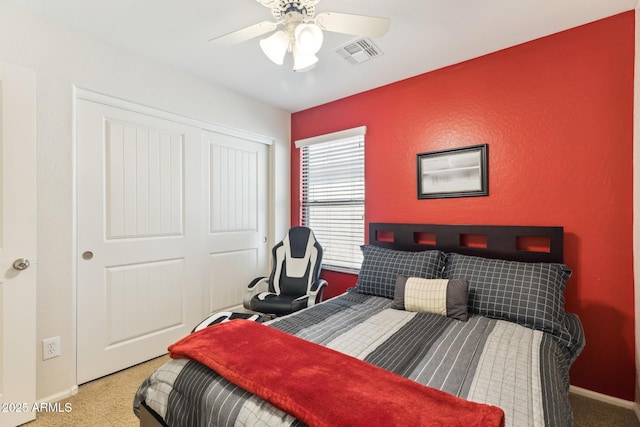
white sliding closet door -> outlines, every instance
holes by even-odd
[[[253,278],[268,274],[269,253],[268,234],[268,146],[259,142],[252,141],[235,136],[212,132],[205,132],[204,136],[207,154],[208,220],[208,230],[206,242],[209,264],[209,312],[240,304],[246,287]]]
[[[166,353],[169,344],[186,335],[203,316],[205,307],[203,303],[206,257],[203,251],[203,149],[201,129],[157,116],[127,110],[84,99],[78,99],[77,110],[78,215],[77,340],[77,380],[80,384]]]

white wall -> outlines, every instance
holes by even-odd
[[[37,398],[44,399],[63,397],[75,389],[75,384],[74,275],[74,242],[73,109],[73,85],[214,124],[240,129],[275,139],[272,162],[277,172],[271,187],[275,190],[272,202],[277,221],[272,228],[272,236],[284,235],[289,224],[290,206],[289,142],[290,113],[233,93],[157,63],[145,60],[95,40],[69,32],[35,17],[23,13],[11,6],[1,5],[0,10],[0,61],[18,64],[34,69],[37,75],[37,224],[38,228],[37,335]],[[60,335],[62,343],[62,356],[45,361],[41,360],[41,339]]]

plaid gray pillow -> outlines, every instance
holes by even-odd
[[[398,275],[433,279],[442,277],[442,270],[444,266],[444,253],[436,250],[414,252],[389,249],[371,245],[362,245],[361,249],[363,253],[363,260],[355,289],[359,292],[393,299],[396,282]]]
[[[530,328],[551,333],[568,345],[572,343],[572,338],[564,323],[565,312],[564,307],[565,302],[564,293],[566,283],[572,272],[565,264],[541,263],[531,263],[490,259],[451,253],[446,256],[444,278],[453,279],[467,278],[469,282],[468,303],[470,312],[479,314],[489,317],[511,321]]]

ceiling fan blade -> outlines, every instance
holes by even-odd
[[[390,24],[390,20],[386,18],[358,15],[330,12],[325,12],[317,15],[315,19],[316,24],[324,30],[329,31],[369,37],[378,38],[382,36],[388,31]]]
[[[245,28],[208,40],[216,45],[226,46],[235,45],[270,32],[276,29],[278,24],[274,22],[264,21]]]

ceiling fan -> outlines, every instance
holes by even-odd
[[[320,0],[256,0],[265,7],[270,8],[275,21],[263,21],[239,30],[211,39],[210,42],[222,45],[233,45],[275,31],[272,35],[260,40],[260,46],[267,57],[276,64],[282,65],[287,52],[291,52],[294,60],[293,71],[305,71],[311,69],[319,59],[316,55],[323,43],[323,31],[335,32],[377,38],[385,34],[389,28],[390,21],[386,18],[330,12],[326,12],[315,15],[315,6]],[[274,31],[281,26],[280,30]]]

